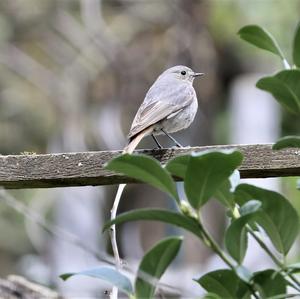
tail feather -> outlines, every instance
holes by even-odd
[[[133,137],[125,148],[124,147],[123,154],[126,153],[130,154],[133,153],[133,152],[137,146],[144,137],[149,134],[153,131],[153,126],[151,126],[134,136],[134,139]]]

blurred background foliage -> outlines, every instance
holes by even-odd
[[[231,84],[241,74],[256,72],[267,74],[281,69],[280,62],[275,58],[239,40],[236,34],[239,28],[248,24],[257,24],[271,31],[281,45],[286,56],[291,58],[291,44],[293,33],[299,20],[300,0],[108,0],[0,0],[0,154],[18,154],[26,152],[46,153],[51,152],[120,149],[125,145],[127,133],[136,110],[150,85],[163,70],[171,65],[180,64],[191,66],[194,70],[206,73],[205,78],[195,84],[201,109],[195,122],[189,130],[176,134],[181,143],[192,145],[211,144],[227,144],[230,140],[228,97]],[[22,274],[24,256],[41,254],[32,246],[24,225],[24,218],[8,205],[0,202],[0,276],[15,272]],[[33,198],[51,202],[52,196],[47,190],[24,190],[11,193],[29,205]],[[283,111],[282,126],[282,135],[299,133],[300,120]],[[138,198],[142,191],[141,187],[129,188],[127,197],[132,198],[120,209],[127,209],[141,202]],[[152,140],[144,140],[140,147],[153,147]],[[154,205],[162,199],[159,193],[150,203]],[[56,283],[50,279],[40,279],[47,284]],[[106,198],[111,198],[111,188],[107,188]],[[51,207],[45,217],[52,220]],[[149,203],[149,196],[145,195],[142,202]],[[284,186],[294,186],[289,179]],[[165,145],[169,145],[167,140],[162,140]],[[296,192],[288,192],[294,197]],[[145,238],[144,245],[150,241]],[[207,255],[202,255],[203,262]],[[215,228],[216,234],[220,228]]]

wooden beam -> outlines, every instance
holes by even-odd
[[[76,186],[102,185],[137,182],[135,180],[119,175],[115,174],[104,169],[104,164],[114,157],[122,153],[119,151],[100,151],[98,152],[90,152],[34,155],[0,155],[0,186],[10,189],[31,188],[46,188]],[[141,153],[153,156],[164,164],[170,159],[176,156],[189,153],[193,151],[232,149],[240,150],[244,155],[244,160],[240,170],[242,178],[262,178],[271,177],[300,176],[300,149],[292,148],[279,151],[273,151],[270,144],[264,145],[240,145],[210,146],[183,148],[152,150],[139,150],[135,153]]]

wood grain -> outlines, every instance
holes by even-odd
[[[104,169],[104,165],[111,159],[121,154],[121,151],[101,151],[97,152],[66,153],[58,154],[30,155],[14,155],[0,156],[0,186],[10,189],[31,188],[48,188],[74,186],[103,185],[125,183],[133,183],[138,181],[119,175],[115,174]],[[273,151],[270,144],[259,145],[243,145],[213,146],[152,150],[139,150],[135,152],[153,156],[164,164],[170,159],[176,156],[196,151],[228,149],[233,149],[240,150],[244,155],[244,160],[240,170],[242,178],[262,178],[271,177],[300,176],[300,149],[292,148],[279,151]]]

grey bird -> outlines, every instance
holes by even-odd
[[[194,119],[198,108],[197,96],[192,84],[195,78],[204,74],[202,73],[197,73],[188,67],[179,65],[169,68],[161,74],[150,88],[146,95],[144,100],[137,112],[132,124],[128,137],[129,143],[124,149],[124,153],[132,153],[140,141],[147,135],[152,135],[157,145],[161,147],[154,135],[165,134],[174,141],[177,146],[181,146],[169,133],[177,132],[190,126]]]
[[[195,78],[204,74],[202,73],[196,73],[191,69],[185,66],[174,66],[163,72],[156,80],[147,93],[143,102],[137,112],[128,135],[128,145],[124,148],[123,153],[132,153],[142,139],[148,135],[152,135],[156,143],[160,147],[155,135],[165,134],[174,141],[177,146],[181,146],[169,133],[177,132],[190,126],[196,114],[198,107],[197,96],[192,84]],[[115,225],[111,226],[111,241],[117,269],[121,268],[122,264],[119,255],[116,237]],[[111,220],[115,219],[119,203],[126,184],[120,184],[118,188],[117,192],[111,212]]]

